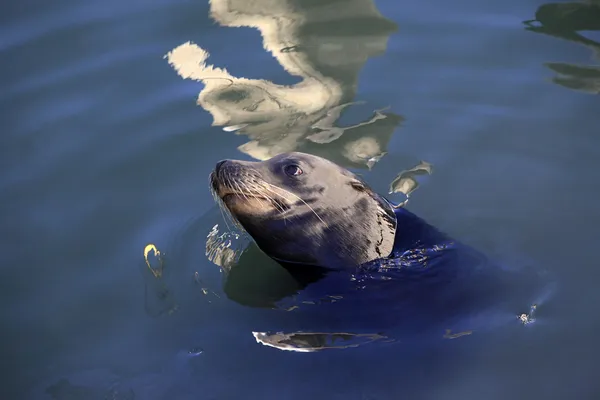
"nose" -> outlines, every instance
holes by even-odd
[[[222,160],[218,162],[217,163],[215,167],[215,173],[218,174],[220,169],[223,165],[224,164],[225,164],[227,160]]]

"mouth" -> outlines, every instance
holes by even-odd
[[[263,207],[267,205],[282,213],[288,210],[289,206],[283,202],[277,199],[265,197],[258,195],[239,192],[229,192],[219,197],[220,197],[224,204],[231,208],[232,207],[238,207],[241,205],[252,207]]]
[[[235,207],[244,206],[248,207],[269,205],[281,212],[287,211],[290,207],[283,201],[277,198],[269,196],[264,196],[257,193],[235,189],[221,182],[213,171],[210,176],[210,187],[215,196],[219,198],[222,202],[230,208]]]
[[[240,192],[227,192],[227,193],[220,196],[221,200],[226,203],[238,200],[238,199],[255,200],[264,201],[268,201],[270,200],[265,197],[259,196],[253,194],[249,194]]]
[[[218,186],[215,190],[216,195],[224,202],[227,203],[232,201],[243,200],[243,199],[250,200],[268,201],[272,200],[264,196],[261,196],[255,193],[251,193],[233,189],[224,185],[217,184]]]

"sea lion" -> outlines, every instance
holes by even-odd
[[[397,224],[393,206],[384,198],[375,192],[355,174],[321,157],[298,152],[280,154],[267,160],[255,162],[232,160],[220,161],[210,175],[210,187],[215,197],[241,226],[254,240],[259,248],[273,259],[288,263],[312,265],[336,269],[354,267],[371,261],[389,256],[393,250]]]
[[[512,268],[507,269],[491,262],[479,251],[454,239],[406,209],[396,206],[370,188],[360,177],[335,163],[314,155],[292,152],[278,155],[268,160],[255,162],[234,160],[220,160],[210,175],[210,188],[215,198],[232,217],[235,223],[249,234],[260,250],[286,267],[295,266],[296,271],[303,265],[335,270],[353,270],[360,265],[362,271],[393,271],[395,278],[406,275],[403,279],[411,279],[419,275],[421,289],[425,283],[444,286],[451,281],[470,281],[474,287],[484,288],[484,296],[494,291],[486,283],[500,288],[502,282],[521,280],[524,271]],[[317,274],[308,281],[317,281],[322,274]],[[432,279],[424,279],[429,273]]]
[[[401,320],[403,329],[393,331],[396,338],[424,337],[424,332],[449,338],[458,333],[494,327],[516,318],[518,312],[535,304],[549,293],[537,270],[491,262],[483,253],[454,239],[403,207],[398,207],[375,192],[352,172],[318,156],[295,152],[281,154],[265,161],[251,162],[232,160],[220,161],[210,175],[210,188],[218,202],[252,238],[259,249],[282,267],[270,266],[268,272],[251,245],[227,275],[228,296],[246,305],[293,310],[311,308],[302,331],[322,332],[321,322],[333,329],[331,316],[335,314],[340,330],[395,327]]]

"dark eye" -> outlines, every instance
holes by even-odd
[[[288,165],[284,167],[284,171],[287,175],[292,176],[298,176],[303,174],[303,172],[301,168],[299,166],[295,165]]]

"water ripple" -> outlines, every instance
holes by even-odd
[[[174,7],[174,1],[157,0],[150,2],[138,0],[139,1],[119,2],[112,3],[108,8],[105,2],[87,3],[83,6],[70,7],[66,5],[60,9],[42,12],[32,17],[0,27],[0,51],[4,51],[36,40],[51,32],[67,27],[86,26],[95,22],[109,20],[113,21],[118,18],[126,17],[136,13],[170,7]]]
[[[155,44],[137,46],[132,48],[118,49],[105,53],[101,53],[92,58],[79,59],[60,68],[48,71],[42,74],[29,75],[24,79],[13,84],[5,88],[0,96],[0,101],[5,101],[15,96],[32,94],[32,92],[43,89],[49,86],[54,86],[61,85],[67,82],[71,82],[75,79],[80,78],[94,74],[110,66],[114,66],[118,63],[123,63],[137,59],[146,56],[153,56],[161,53],[162,46]]]

